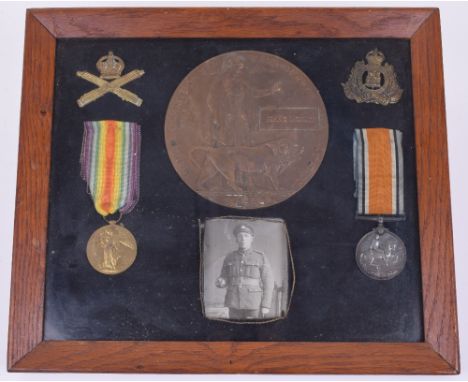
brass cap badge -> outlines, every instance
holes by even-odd
[[[119,57],[114,55],[112,51],[109,51],[108,55],[101,57],[97,62],[96,66],[99,72],[101,73],[100,78],[105,79],[114,79],[120,77],[122,73],[125,66],[124,61]]]
[[[98,86],[97,88],[82,95],[77,101],[79,107],[83,107],[108,93],[113,93],[123,100],[131,103],[137,106],[141,106],[143,100],[135,94],[125,89],[121,87],[145,74],[144,70],[134,70],[122,76],[122,73],[125,67],[124,61],[119,57],[114,55],[112,51],[109,51],[108,55],[102,57],[97,61],[96,66],[100,73],[99,77],[88,72],[84,71],[77,71],[75,75]]]
[[[398,102],[402,96],[403,90],[399,87],[393,66],[387,63],[383,64],[385,60],[385,55],[376,48],[366,54],[367,65],[363,60],[357,61],[352,69],[347,82],[342,84],[346,97],[359,103],[373,103],[383,105],[393,104]]]

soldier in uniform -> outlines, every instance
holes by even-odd
[[[227,288],[225,299],[225,306],[229,308],[229,318],[235,320],[240,320],[259,319],[264,317],[270,312],[273,289],[273,276],[269,262],[264,253],[251,248],[254,237],[254,232],[252,228],[245,224],[240,224],[234,228],[233,232],[239,247],[237,250],[232,252],[227,255],[224,261],[220,276],[216,281],[216,286],[220,288]]]

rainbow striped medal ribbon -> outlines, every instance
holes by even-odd
[[[128,269],[134,262],[137,252],[137,244],[133,234],[119,223],[122,216],[131,212],[138,202],[139,196],[139,179],[141,132],[140,127],[137,123],[107,120],[101,121],[89,121],[84,123],[83,143],[80,161],[81,165],[81,176],[87,182],[88,190],[93,200],[96,211],[105,219],[108,224],[96,230],[91,236],[87,245],[87,257],[92,267],[99,272],[108,275],[113,275],[121,273]],[[118,212],[120,216],[117,220],[107,220],[108,216]]]
[[[406,249],[403,241],[394,233],[384,227],[383,222],[388,221],[399,221],[405,219],[404,204],[404,176],[402,142],[402,133],[398,130],[383,128],[355,129],[353,143],[355,195],[357,201],[357,219],[377,220],[378,226],[364,236],[359,242],[356,248],[356,261],[362,273],[373,279],[380,280],[390,280],[402,272],[406,263]]]

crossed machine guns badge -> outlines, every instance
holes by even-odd
[[[145,72],[142,70],[136,69],[122,76],[122,73],[125,66],[124,62],[120,57],[115,56],[111,50],[107,55],[102,57],[97,61],[96,66],[100,73],[99,77],[86,71],[77,71],[76,75],[98,86],[97,88],[82,95],[77,101],[79,106],[83,107],[108,93],[113,93],[123,100],[131,103],[139,107],[143,101],[140,97],[128,90],[121,87],[143,76]]]
[[[383,64],[385,57],[379,50],[375,49],[366,54],[367,65],[362,61],[356,62],[350,74],[347,82],[342,84],[346,97],[359,103],[364,102],[385,105],[396,103],[400,100],[403,90],[399,87],[393,67],[387,63]],[[102,57],[97,61],[96,66],[100,73],[99,77],[86,71],[76,71],[77,76],[98,86],[97,88],[82,95],[77,101],[79,107],[83,107],[109,93],[113,93],[123,100],[139,107],[143,101],[139,96],[121,87],[141,77],[145,74],[144,70],[136,69],[122,76],[125,65],[123,60],[109,51],[108,55]]]

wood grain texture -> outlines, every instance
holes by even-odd
[[[48,197],[53,98],[53,93],[55,58],[55,39],[28,11],[25,45],[23,81],[20,128],[15,218],[13,250],[8,355],[8,367],[11,367],[42,341],[43,306],[48,209]]]
[[[156,342],[56,341],[42,342],[42,344],[16,365],[16,370],[64,371],[97,372],[111,371],[127,373],[144,372],[171,373],[241,373],[296,374],[317,373],[328,374],[351,373],[374,374],[449,374],[453,372],[452,368],[440,359],[437,353],[426,343],[401,344],[383,343],[363,343],[243,342]]]
[[[459,359],[450,204],[439,13],[433,9],[194,9],[122,9],[46,9],[29,11],[27,16],[18,177],[13,263],[8,356],[8,368],[13,371],[157,372],[216,373],[278,373],[453,374],[459,372]],[[90,38],[139,37],[230,37],[237,38],[260,37],[379,38],[383,37],[408,38],[411,42],[418,192],[425,335],[425,342],[417,343],[224,342],[90,341],[43,341],[43,309],[53,93],[55,39],[74,37]]]
[[[159,37],[189,37],[242,38],[289,37],[294,38],[317,37],[335,38],[384,37],[410,38],[431,13],[431,9],[367,8],[316,8],[185,8],[98,8],[84,9],[61,9],[33,10],[34,14],[56,38],[79,37],[105,38],[126,37],[150,38]]]
[[[459,357],[455,281],[449,175],[443,75],[442,54],[439,13],[437,11],[428,19],[411,40],[414,111],[418,192],[418,197],[423,296],[425,339],[455,370],[459,371]]]

